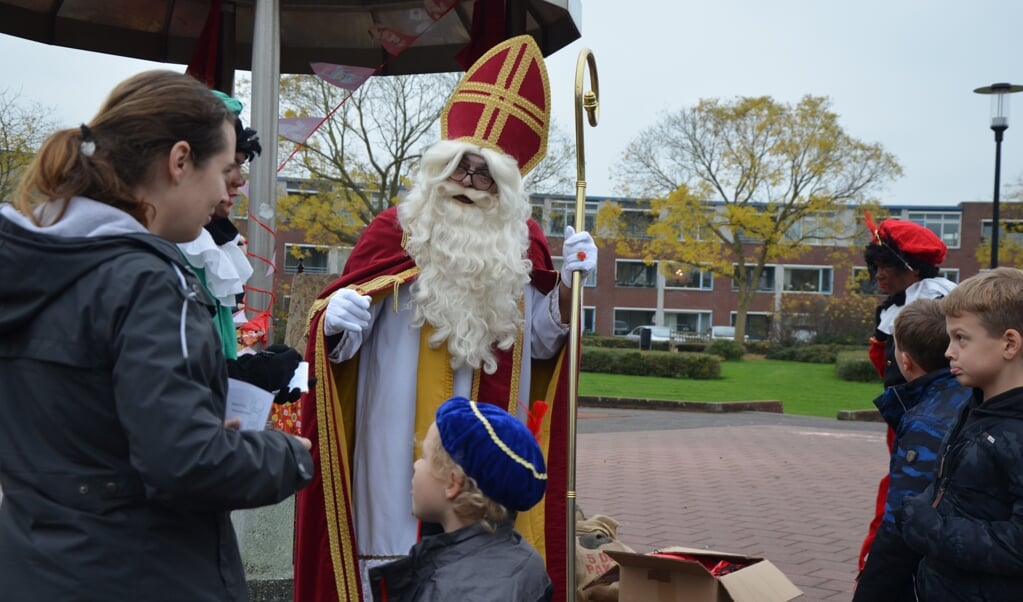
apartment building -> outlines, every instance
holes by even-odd
[[[643,239],[652,214],[644,204],[635,200],[611,197],[587,197],[585,227],[594,234],[601,249],[597,268],[584,283],[583,314],[585,331],[607,336],[627,332],[636,326],[652,324],[667,326],[680,333],[702,334],[714,326],[734,324],[738,305],[737,291],[733,278],[688,266],[666,264],[671,269],[660,269],[669,258],[647,266],[640,258],[618,256],[613,241],[603,240],[595,230],[597,212],[604,203],[617,203],[623,210],[626,236]],[[861,251],[869,239],[859,211],[850,207],[842,216],[850,238],[823,238],[799,257],[766,266],[747,316],[747,335],[753,339],[768,339],[788,300],[795,298],[818,299],[846,295],[850,286],[865,287],[861,273],[866,270]],[[976,250],[991,234],[991,204],[987,202],[967,202],[954,205],[884,206],[891,217],[913,221],[931,229],[948,245],[948,255],[942,267],[942,275],[957,282],[978,272],[982,267],[976,257]],[[286,310],[287,286],[295,273],[339,273],[350,249],[308,244],[300,232],[278,224],[276,254],[278,270],[275,280],[278,310]],[[560,267],[564,226],[575,221],[575,197],[567,195],[535,195],[532,199],[534,218],[541,224],[549,240],[556,265]],[[1016,204],[1003,204],[1001,240],[1018,240],[1023,247],[1023,213]],[[301,189],[301,182],[284,181],[284,186],[293,192]],[[246,219],[238,217],[239,228],[244,232]],[[746,243],[751,258],[756,242]],[[297,248],[303,253],[300,261],[293,251]]]
[[[603,242],[597,271],[587,280],[584,304],[585,329],[604,336],[627,331],[638,325],[654,324],[668,326],[681,333],[705,333],[713,326],[734,324],[738,305],[737,288],[732,278],[691,267],[668,264],[669,269],[661,269],[663,260],[648,266],[639,258],[617,256],[614,243]],[[839,296],[847,294],[849,287],[870,285],[852,277],[866,271],[861,251],[869,239],[860,214],[852,207],[841,217],[851,235],[847,238],[822,239],[797,258],[767,265],[760,279],[757,292],[747,314],[747,334],[752,338],[767,338],[772,331],[772,324],[791,296]],[[932,229],[948,246],[948,255],[942,267],[942,275],[956,282],[977,273],[980,267],[975,255],[978,247],[991,233],[990,203],[962,203],[948,206],[884,206],[891,217],[913,221]],[[575,223],[574,197],[534,197],[534,216],[543,226],[550,240],[553,252],[558,253],[565,223]],[[605,198],[588,198],[586,205],[586,227],[593,230],[598,207],[607,201],[623,207],[626,236],[646,238],[646,226],[652,217],[646,207],[629,199]],[[1023,243],[1023,219],[1003,219],[1001,237],[1018,237]],[[751,258],[756,243],[751,241],[745,245]],[[1011,227],[1018,222],[1022,228]]]

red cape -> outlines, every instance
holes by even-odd
[[[302,400],[302,435],[313,440],[312,456],[316,467],[314,480],[296,496],[296,521],[294,599],[306,602],[360,601],[361,597],[353,518],[351,512],[351,471],[348,463],[353,447],[354,402],[349,400],[354,393],[357,358],[335,365],[325,360],[328,349],[320,321],[328,299],[337,290],[348,286],[370,296],[389,295],[397,285],[412,281],[419,274],[414,262],[406,253],[395,207],[378,215],[360,238],[340,278],[322,290],[310,313],[306,358],[318,383]],[[555,588],[555,600],[566,601],[566,518],[568,410],[567,395],[567,346],[552,360],[532,360],[532,400],[544,399],[550,406],[546,438],[546,462],[550,477],[545,498],[531,513],[542,518],[542,533],[534,534],[533,543],[545,553],[548,573]],[[532,284],[544,294],[554,289],[559,281],[542,228],[530,218],[528,256],[533,265]],[[480,399],[506,400],[517,375],[509,373],[510,362],[502,359],[497,373],[480,379]]]

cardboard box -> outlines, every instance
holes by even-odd
[[[786,602],[803,594],[771,561],[759,557],[683,547],[670,547],[656,551],[664,554],[681,553],[709,561],[723,560],[747,565],[738,570],[716,578],[700,561],[607,550],[607,554],[618,563],[620,572],[619,585],[619,602]]]

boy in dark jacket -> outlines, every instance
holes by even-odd
[[[412,486],[413,514],[422,521],[440,524],[444,533],[425,537],[412,547],[406,558],[370,569],[370,580],[375,601],[410,602],[468,600],[535,602],[551,600],[553,589],[542,558],[513,528],[514,511],[526,511],[541,500],[545,492],[547,476],[542,452],[533,434],[522,422],[497,406],[455,397],[441,405],[423,441],[421,458],[415,462]]]
[[[905,497],[921,493],[934,479],[941,442],[961,409],[969,400],[972,390],[959,384],[950,371],[948,361],[944,354],[949,342],[945,318],[936,299],[920,299],[902,309],[894,323],[895,361],[908,382],[889,388],[873,401],[895,434],[890,463],[890,481],[881,526],[873,542],[853,598],[857,602],[914,602],[913,579],[920,556],[905,545],[895,527],[894,514]]]
[[[952,373],[962,385],[977,389],[943,444],[937,479],[920,495],[906,499],[895,519],[907,545],[923,556],[917,571],[917,591],[920,601],[984,600],[989,601],[1018,601],[1023,591],[1023,271],[1013,268],[999,268],[967,279],[941,302],[950,340],[947,352]]]

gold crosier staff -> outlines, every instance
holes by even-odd
[[[569,354],[568,413],[569,419],[568,434],[567,485],[566,497],[567,533],[566,559],[567,563],[567,591],[566,600],[575,600],[576,594],[575,550],[576,546],[575,489],[577,405],[579,372],[582,287],[582,274],[575,270],[572,274],[572,289]],[[575,221],[576,232],[585,230],[585,168],[583,110],[585,110],[591,128],[597,125],[599,114],[598,99],[599,89],[595,59],[589,48],[583,48],[578,57],[575,82],[575,119],[577,171]],[[588,65],[592,90],[583,93],[584,65]]]

